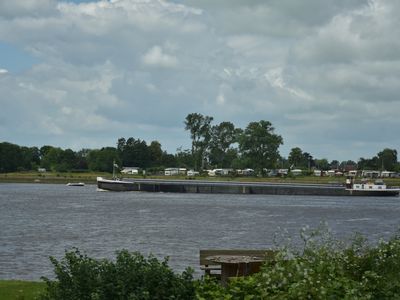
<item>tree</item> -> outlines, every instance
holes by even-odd
[[[161,146],[161,144],[157,141],[152,141],[148,148],[150,159],[150,165],[153,167],[158,167],[162,165],[163,153]]]
[[[237,150],[232,148],[231,149],[231,145],[237,142],[239,136],[242,131],[241,129],[235,128],[234,124],[230,122],[223,122],[218,125],[212,126],[211,131],[210,151],[209,156],[211,164],[221,167],[230,167],[233,161],[237,156]]]
[[[195,169],[197,169],[200,164],[203,169],[204,160],[207,148],[208,148],[211,137],[211,124],[213,117],[208,116],[204,116],[198,113],[192,113],[188,114],[184,122],[185,126],[185,130],[189,130],[191,135],[192,143],[191,155],[193,156]]]
[[[71,149],[67,149],[63,151],[60,154],[58,165],[56,168],[57,171],[70,171],[76,167],[77,161],[76,153],[72,150]]]
[[[10,172],[17,171],[18,167],[20,166],[21,160],[21,151],[19,146],[11,143],[3,142],[4,143],[0,143],[0,172]]]
[[[291,149],[288,159],[289,163],[291,166],[299,168],[299,167],[303,167],[303,162],[304,158],[302,150],[298,147],[296,147]]]
[[[340,164],[338,160],[332,160],[330,164],[330,169],[335,170],[339,169],[339,166]]]
[[[63,150],[62,149],[57,147],[45,146],[46,150],[42,152],[41,150],[41,153],[42,157],[41,162],[41,166],[49,170],[57,170],[57,167],[59,163],[60,165]],[[42,150],[43,146],[41,149]]]
[[[378,153],[377,156],[379,160],[380,164],[380,168],[383,170],[391,171],[395,171],[395,170],[397,166],[397,152],[395,149],[391,149],[385,148],[385,149]]]
[[[21,158],[20,167],[24,169],[25,170],[32,170],[37,169],[37,168],[40,164],[40,153],[38,148],[36,147],[20,147],[21,154]]]
[[[356,170],[357,168],[357,163],[351,160],[346,160],[348,161],[342,161],[340,165],[340,170],[347,172],[348,171],[352,170]]]
[[[87,159],[88,155],[91,150],[89,149],[84,149],[86,148],[79,150],[76,154],[76,169],[79,170],[87,170],[88,168],[88,163]]]
[[[175,155],[171,154],[169,154],[165,151],[163,151],[162,160],[161,165],[165,167],[176,167],[177,165],[177,161]]]
[[[323,158],[324,159],[316,159],[315,162],[316,167],[320,170],[322,170],[326,171],[330,169],[330,166],[327,159]]]
[[[117,146],[117,150],[118,156],[123,166],[146,168],[151,166],[151,155],[148,146],[144,140],[136,139],[131,137],[126,140],[123,138],[118,139]]]
[[[195,164],[194,163],[194,158],[190,150],[188,149],[182,150],[181,146],[180,148],[178,148],[176,153],[175,156],[175,160],[178,166],[180,167],[193,168]]]
[[[305,167],[309,170],[316,165],[315,164],[315,163],[312,155],[307,152],[303,152],[303,159]]]
[[[261,171],[265,168],[275,168],[278,160],[280,157],[278,149],[281,144],[283,144],[283,140],[281,136],[274,133],[274,129],[269,121],[261,120],[262,121],[249,123],[245,130],[241,135],[239,141],[239,148],[241,153],[250,163],[253,169]]]
[[[113,169],[113,164],[115,160],[118,163],[120,163],[117,159],[118,156],[117,149],[112,147],[106,147],[99,150],[91,150],[88,155],[88,161],[89,169],[93,171],[107,172],[111,173]]]
[[[42,158],[53,148],[55,147],[49,145],[45,145],[41,147],[39,151],[40,155],[41,159]]]

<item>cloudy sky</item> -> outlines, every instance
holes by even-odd
[[[0,140],[27,146],[49,145],[75,149],[114,146],[119,137],[133,137],[149,141],[158,140],[167,152],[174,153],[178,147],[189,148],[190,136],[185,130],[183,122],[187,114],[196,112],[215,117],[215,123],[230,121],[243,129],[251,121],[269,120],[285,141],[279,151],[286,157],[292,147],[298,147],[318,158],[344,160],[371,157],[384,148],[400,149],[400,2],[396,0],[258,0],[190,0],[186,1],[140,0],[20,0],[10,1],[0,0]]]

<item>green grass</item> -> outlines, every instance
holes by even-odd
[[[107,173],[93,172],[51,172],[41,173],[32,171],[30,172],[22,172],[4,173],[0,174],[0,182],[19,183],[55,183],[64,184],[70,182],[83,182],[88,184],[91,183],[96,183],[97,176],[112,176]]]
[[[0,300],[30,300],[37,299],[40,294],[45,288],[45,283],[43,282],[19,281],[11,280],[0,280]]]

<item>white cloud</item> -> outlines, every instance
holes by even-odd
[[[105,141],[113,145],[119,136],[133,136],[147,140],[157,139],[171,151],[191,140],[181,123],[189,112],[197,112],[214,116],[216,121],[231,121],[243,129],[249,122],[264,119],[270,120],[286,142],[281,151],[286,156],[291,147],[302,145],[316,157],[327,156],[332,159],[358,158],[364,150],[361,145],[370,145],[370,156],[383,145],[382,139],[387,138],[386,146],[400,149],[399,141],[389,137],[400,124],[397,115],[400,91],[400,41],[393,37],[400,36],[400,5],[394,0],[307,0],[298,3],[294,1],[205,1],[191,0],[182,2],[159,0],[132,0],[92,1],[78,4],[67,1],[44,0],[4,1],[0,3],[0,40],[29,53],[41,62],[20,75],[7,65],[10,72],[0,68],[0,89],[1,94],[0,129],[3,138],[20,143],[53,144],[68,147],[106,146]],[[355,145],[341,158],[335,156],[345,144]],[[365,137],[365,128],[374,127],[369,136]]]
[[[224,105],[226,101],[225,98],[224,94],[221,92],[220,92],[217,97],[216,100],[217,104],[220,105]]]
[[[144,64],[151,66],[162,67],[170,68],[171,67],[175,67],[178,65],[178,61],[176,57],[167,54],[163,52],[163,49],[159,46],[155,46],[150,49],[144,54],[142,59]]]

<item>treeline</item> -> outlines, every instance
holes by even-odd
[[[321,170],[339,170],[343,171],[354,170],[382,170],[400,172],[400,164],[397,157],[397,150],[386,148],[379,152],[371,158],[365,158],[361,157],[357,162],[350,160],[343,161],[333,160],[329,162],[327,159],[314,159],[310,153],[302,151],[299,147],[296,147],[291,149],[288,159],[283,163],[287,167],[294,167],[305,170],[315,168]]]
[[[135,166],[143,168],[148,168],[164,166],[176,166],[176,156],[167,153],[161,150],[161,145],[157,142],[153,142],[148,146],[145,141],[130,138],[126,141],[122,138],[118,140],[118,148],[112,147],[104,147],[100,149],[83,149],[76,152],[70,149],[64,149],[47,145],[40,148],[36,147],[23,147],[6,142],[0,143],[0,172],[8,172],[37,170],[41,168],[48,170],[59,172],[76,171],[89,171],[112,172],[114,162],[121,165],[131,166]]]
[[[0,143],[0,172],[7,172],[35,170],[39,168],[60,172],[73,171],[89,171],[112,172],[114,162],[120,166],[137,167],[151,171],[161,170],[168,167],[182,167],[197,170],[213,168],[229,168],[238,169],[251,168],[260,173],[267,169],[285,168],[309,170],[316,168],[321,170],[338,169],[342,170],[357,169],[400,171],[400,167],[395,149],[384,149],[372,158],[361,158],[356,162],[350,160],[340,162],[336,160],[329,162],[326,158],[318,159],[298,147],[292,148],[287,158],[281,156],[278,149],[283,143],[283,138],[275,132],[274,128],[269,121],[263,120],[256,122],[250,122],[244,129],[235,127],[232,122],[222,122],[218,124],[213,124],[213,117],[191,112],[184,120],[185,129],[190,134],[191,142],[191,149],[178,148],[175,154],[167,153],[158,141],[147,142],[143,140],[130,137],[126,139],[122,137],[117,140],[116,147],[104,147],[100,149],[82,149],[76,152],[70,149],[64,149],[47,145],[40,147],[26,147],[4,142]]]

